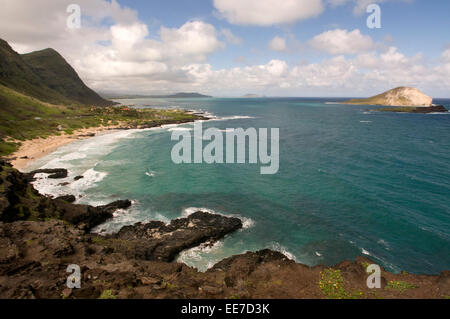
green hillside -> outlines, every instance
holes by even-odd
[[[85,127],[97,126],[101,124],[100,119],[95,117],[78,117],[86,112],[87,107],[77,106],[68,107],[52,105],[22,94],[0,84],[0,155],[6,155],[16,150],[18,146],[18,141],[22,141],[39,137],[45,137],[59,133],[57,128],[60,125],[68,130]]]
[[[57,92],[45,85],[41,80],[24,61],[22,57],[11,48],[8,43],[0,39],[0,84],[4,85],[17,91],[37,98],[41,100],[57,104],[69,104],[74,103]]]
[[[23,59],[26,63],[38,76],[44,84],[67,98],[81,103],[85,105],[91,105],[104,106],[111,105],[111,102],[102,98],[95,92],[86,86],[75,71],[58,52],[52,49],[46,49],[44,50],[22,55]]]
[[[14,51],[6,41],[0,39],[0,84],[24,94],[52,104],[75,105],[95,105],[102,106],[111,105],[112,102],[105,100],[85,85],[70,65],[64,59],[61,55],[52,49],[48,49],[31,53],[25,55],[21,55]]]
[[[182,123],[204,118],[199,116],[178,110],[136,109],[125,107],[90,107],[77,105],[71,106],[62,106],[49,104],[15,91],[0,84],[0,156],[8,155],[16,151],[22,141],[33,139],[38,137],[45,138],[51,135],[59,135],[63,133],[71,134],[78,129],[121,124],[122,127],[128,128],[151,127],[164,124]]]

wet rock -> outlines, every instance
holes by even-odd
[[[112,213],[119,209],[129,209],[127,208],[131,207],[132,203],[130,200],[118,200],[116,201],[111,203],[107,205],[96,207],[106,212]]]
[[[68,172],[67,169],[61,168],[58,168],[54,169],[42,169],[36,170],[26,174],[27,177],[32,180],[33,178],[34,180],[34,175],[42,173],[47,174],[49,174],[48,178],[53,179],[60,179],[65,178],[68,176]]]
[[[73,195],[65,195],[55,198],[56,200],[60,200],[70,203],[72,203],[76,201],[76,197]]]
[[[77,176],[73,179],[76,181],[77,181],[84,178],[84,176]]]
[[[123,227],[114,238],[131,242],[136,245],[131,251],[132,256],[137,259],[168,261],[173,261],[177,254],[183,250],[194,247],[206,242],[214,242],[235,231],[242,227],[242,223],[240,219],[201,212],[196,212],[188,217],[174,220],[168,225],[161,222],[153,222],[146,224],[139,223],[132,226]]]

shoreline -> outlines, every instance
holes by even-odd
[[[111,126],[104,126],[78,130],[69,135],[63,132],[61,135],[53,135],[46,138],[39,138],[23,141],[18,150],[7,157],[11,159],[10,164],[16,169],[22,172],[28,166],[33,162],[50,154],[62,147],[76,141],[88,139],[96,136],[100,133],[114,130],[125,129],[120,125],[113,125]]]
[[[103,126],[87,128],[74,131],[71,135],[61,131],[61,135],[52,135],[46,138],[39,138],[23,141],[17,141],[22,143],[17,151],[5,157],[11,164],[14,168],[22,172],[28,166],[35,161],[48,155],[56,151],[61,147],[76,141],[88,139],[109,131],[124,130],[136,129],[141,130],[151,128],[157,128],[166,125],[177,125],[191,123],[200,120],[200,121],[211,120],[207,117],[198,113],[199,119],[184,121],[175,121],[162,124],[137,126],[130,126],[125,123],[120,123],[116,125]]]

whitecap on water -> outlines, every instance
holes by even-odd
[[[154,177],[156,173],[155,171],[150,170],[146,172],[145,175],[149,177]]]
[[[174,131],[192,131],[193,129],[194,128],[180,127],[172,127],[174,128],[170,128],[167,130],[171,132]]]
[[[273,242],[275,243],[272,243],[271,248],[272,250],[277,251],[281,253],[289,259],[295,261],[297,261],[295,255],[288,251],[287,248],[286,248],[277,242]]]
[[[223,241],[218,241],[214,243],[208,242],[204,243],[199,246],[186,250],[182,251],[177,257],[176,261],[181,263],[190,264],[201,262],[205,262],[204,254],[211,254],[215,253],[218,254],[223,247]],[[215,261],[211,260],[198,267],[200,271],[205,271],[209,269],[215,265]]]

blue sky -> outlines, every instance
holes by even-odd
[[[156,93],[180,91],[199,91],[213,95],[236,96],[248,93],[283,96],[364,96],[378,93],[393,86],[416,86],[430,95],[443,97],[449,96],[450,50],[450,0],[285,0],[175,0],[155,1],[133,0],[78,0],[84,23],[80,30],[68,30],[59,24],[66,18],[65,5],[76,1],[35,0],[31,3],[24,0],[5,0],[7,4],[0,16],[0,36],[11,42],[17,51],[25,52],[51,46],[60,51],[74,66],[82,78],[97,90],[127,93]],[[369,29],[365,23],[369,14],[364,10],[369,3],[377,3],[381,9],[381,29]],[[48,18],[44,29],[40,18],[32,17],[33,11],[39,9],[54,18],[51,22]]]
[[[400,1],[381,3],[382,13],[382,29],[369,29],[366,25],[367,14],[357,15],[351,14],[355,3],[349,2],[344,5],[327,10],[318,17],[291,24],[271,26],[267,27],[234,25],[219,16],[211,0],[167,0],[163,1],[123,0],[121,4],[137,10],[139,14],[139,18],[150,26],[150,30],[156,34],[161,25],[168,27],[178,27],[187,21],[199,19],[212,24],[218,28],[227,28],[244,40],[242,45],[229,46],[226,50],[215,53],[211,60],[216,67],[231,67],[237,64],[233,61],[239,56],[248,56],[250,61],[254,61],[255,51],[262,51],[256,56],[256,60],[262,63],[268,58],[279,58],[288,59],[293,61],[305,59],[312,61],[317,61],[326,55],[305,51],[278,55],[267,51],[267,43],[275,36],[292,36],[302,44],[320,33],[333,28],[352,30],[356,28],[369,35],[376,41],[382,41],[388,35],[394,39],[393,43],[405,54],[411,55],[421,52],[428,57],[437,58],[441,55],[443,47],[450,45],[450,1],[444,0],[417,0],[409,2]]]

